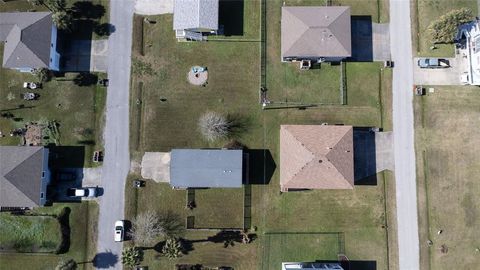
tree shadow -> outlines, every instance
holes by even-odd
[[[94,26],[94,32],[99,36],[103,37],[107,37],[116,30],[115,26],[109,23],[101,23],[103,24],[98,24]]]
[[[185,225],[182,220],[179,214],[176,213],[170,210],[167,211],[159,213],[160,226],[164,228],[165,234],[169,237],[179,237],[184,235],[185,231]]]
[[[73,5],[71,9],[72,15],[77,19],[83,18],[84,19],[99,19],[105,15],[106,11],[105,7],[102,5],[98,4],[94,4],[88,1],[78,1],[73,4]]]
[[[73,80],[74,84],[82,87],[85,86],[89,86],[97,84],[98,80],[98,76],[95,74],[88,72],[80,72]]]
[[[244,33],[244,0],[219,0],[219,24],[222,28],[223,25],[223,33],[219,33],[228,36],[242,36]]]
[[[69,221],[71,210],[69,207],[64,207],[61,212],[57,217],[57,219],[60,225],[61,235],[61,242],[57,248],[56,252],[54,253],[59,254],[63,254],[68,252],[69,251],[70,243],[70,237],[71,231]]]
[[[227,118],[227,120],[230,124],[229,133],[229,137],[240,137],[243,133],[247,132],[250,126],[251,126],[251,122],[249,118],[239,114],[228,114],[226,118]]]
[[[93,265],[95,268],[102,269],[113,267],[117,264],[118,260],[118,255],[114,254],[110,251],[106,251],[101,253],[97,253],[94,258],[93,261]]]

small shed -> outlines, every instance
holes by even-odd
[[[170,175],[170,185],[174,188],[180,189],[193,188],[237,188],[242,187],[243,179],[243,150],[205,149],[173,149],[171,152]]]

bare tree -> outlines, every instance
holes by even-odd
[[[224,116],[218,113],[214,112],[208,112],[200,117],[198,124],[200,131],[205,138],[209,141],[214,141],[219,139],[229,137],[232,126],[232,123]]]
[[[130,231],[130,235],[138,245],[150,245],[154,243],[157,237],[163,234],[164,230],[160,224],[160,220],[158,214],[153,211],[149,210],[138,215],[132,221],[132,227]]]

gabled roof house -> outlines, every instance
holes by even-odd
[[[7,208],[26,207],[30,208],[42,206],[46,203],[46,198],[47,186],[50,182],[50,172],[48,166],[48,158],[49,150],[43,147],[31,146],[0,146],[0,208]]]
[[[456,42],[459,46],[459,53],[462,54],[464,60],[461,68],[463,69],[463,73],[461,73],[460,78],[462,84],[475,85],[480,85],[480,20],[476,19],[468,23],[459,26],[456,37]]]
[[[189,40],[205,40],[203,33],[216,33],[218,29],[219,0],[175,0],[174,5],[174,9],[173,28],[176,34],[176,38],[180,41]]]
[[[174,149],[171,151],[170,172],[170,185],[174,188],[180,189],[193,188],[237,188],[242,187],[243,179],[243,150],[205,149]]]
[[[353,126],[305,125],[282,125],[280,129],[280,179],[281,191],[286,192],[290,190],[313,189],[353,189],[354,183],[353,150]]]
[[[46,68],[57,71],[59,67],[60,56],[56,50],[57,40],[57,29],[52,21],[52,13],[48,12],[15,12],[11,13],[0,13],[0,41],[4,42],[3,67],[17,70],[30,73],[33,69]]]
[[[351,36],[351,26],[350,7],[344,6],[332,6],[328,7],[308,6],[282,6],[281,29],[281,57],[283,62],[309,60],[318,62],[329,61],[339,61],[352,55]]]

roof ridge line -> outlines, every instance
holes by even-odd
[[[349,184],[351,185],[350,182],[348,182],[345,176],[342,172],[342,171],[338,169],[338,167],[334,164],[336,163],[330,162],[335,169],[343,176],[343,180]],[[337,142],[332,148],[332,150],[338,145],[340,141],[342,141],[347,135],[348,132],[346,132]],[[328,160],[328,155],[329,155],[331,151],[327,152],[325,156]],[[351,127],[352,131],[353,134],[353,127]],[[352,136],[353,138],[353,135]]]
[[[333,24],[342,16],[345,11],[349,10],[349,7],[346,9],[335,18],[335,20],[334,20],[326,27],[334,37],[338,40],[338,39],[335,32],[333,31],[331,31],[333,30],[329,27]],[[338,42],[341,46],[345,52],[349,52],[347,50],[341,42]],[[351,21],[350,22],[351,24]],[[350,34],[351,36],[351,33]]]

